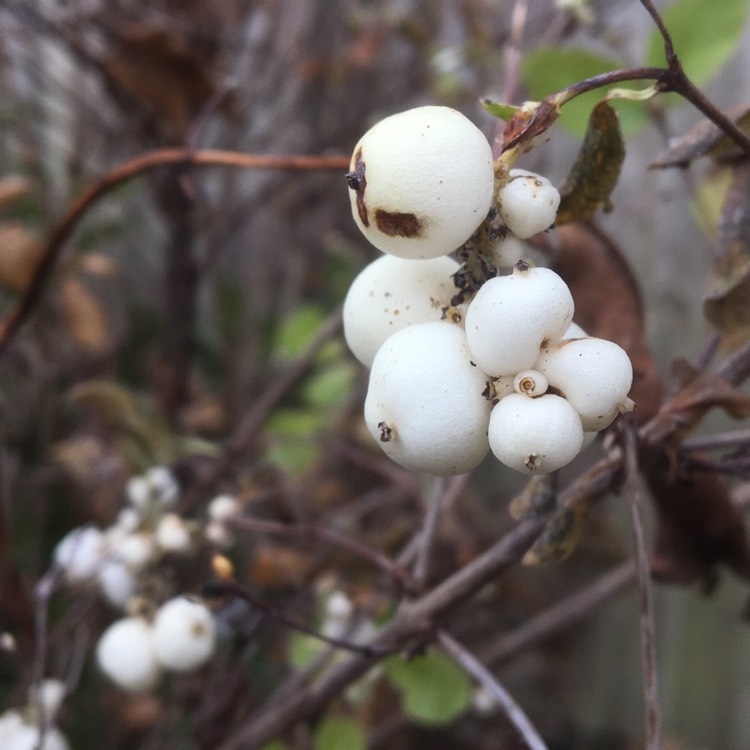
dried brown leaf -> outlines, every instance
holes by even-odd
[[[44,247],[37,237],[21,224],[16,222],[6,222],[0,225],[0,284],[13,291],[20,293],[26,290],[33,279],[35,273],[43,257]]]
[[[136,25],[119,24],[111,30],[115,40],[110,57],[103,63],[108,78],[155,116],[167,140],[183,142],[190,125],[202,106],[214,93],[211,59],[170,29],[144,23]]]
[[[662,396],[661,381],[651,352],[646,340],[642,301],[637,282],[620,249],[606,234],[592,223],[576,223],[557,228],[553,238],[546,237],[543,241],[556,243],[552,250],[552,265],[570,287],[575,303],[575,320],[588,334],[614,341],[627,351],[633,365],[634,379],[630,395],[636,404],[636,415],[639,423],[646,423],[658,410]]]
[[[70,336],[77,346],[91,353],[104,352],[110,344],[110,321],[104,306],[87,288],[77,277],[69,276],[63,279],[60,285],[60,304],[61,312]]]
[[[704,301],[704,311],[707,318],[723,333],[732,337],[732,341],[739,346],[750,334],[750,163],[745,162],[735,166],[732,171],[732,178],[722,206],[717,238],[717,256],[714,266],[714,281]]]
[[[743,153],[739,146],[731,139],[714,123],[710,120],[704,119],[682,136],[671,141],[668,149],[657,157],[649,166],[653,168],[688,167],[692,161],[708,154],[719,160],[729,160],[741,157]],[[726,113],[728,117],[745,131],[750,133],[750,105],[744,104],[736,107]]]
[[[33,188],[31,181],[20,175],[8,175],[0,179],[0,211],[12,206],[18,201],[31,193]]]
[[[656,416],[648,426],[643,436],[647,444],[653,447],[679,444],[689,432],[696,428],[708,411],[714,408],[721,408],[730,416],[736,419],[742,419],[750,416],[750,396],[739,390],[722,378],[708,373],[699,373],[686,360],[679,360],[673,364],[672,380],[679,388],[674,395],[663,404]]]
[[[560,116],[560,105],[550,100],[546,100],[532,108],[522,107],[507,123],[504,129],[501,144],[501,151],[503,152],[518,146],[529,145],[539,136],[546,132]]]

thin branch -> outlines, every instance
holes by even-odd
[[[238,584],[230,582],[218,581],[205,584],[203,591],[204,595],[211,598],[229,595],[242,599],[261,612],[288,628],[305,634],[336,648],[351,652],[369,659],[379,656],[383,656],[393,652],[386,647],[368,644],[356,644],[346,640],[325,635],[311,627],[288,616],[284,611],[257,598],[246,589]]]
[[[434,477],[431,495],[427,500],[423,522],[419,535],[419,541],[414,568],[414,576],[419,585],[424,586],[428,579],[430,567],[430,559],[442,510],[443,498],[447,485],[447,479],[443,477]]]
[[[438,635],[438,642],[445,652],[483,687],[502,709],[509,720],[517,730],[530,750],[548,750],[546,744],[523,710],[503,686],[479,660],[461,644],[445,631],[440,631]]]
[[[623,432],[625,456],[625,481],[624,490],[630,504],[635,546],[639,591],[640,626],[646,725],[645,750],[660,750],[662,743],[661,711],[659,699],[657,660],[656,656],[653,595],[642,510],[642,497],[638,466],[637,449],[637,434],[634,422],[627,420]]]
[[[124,183],[143,173],[168,166],[177,165],[203,167],[225,167],[257,169],[304,170],[330,169],[345,170],[349,163],[348,157],[338,156],[279,156],[252,154],[208,149],[199,151],[182,148],[166,148],[145,153],[118,165],[103,176],[72,203],[67,212],[51,234],[33,279],[20,303],[0,327],[0,354],[2,354],[36,307],[62,252],[63,247],[73,233],[81,219],[94,204],[115,187]]]
[[[509,660],[547,638],[562,631],[596,611],[602,604],[633,583],[636,577],[636,569],[633,561],[627,561],[591,584],[579,590],[531,618],[516,629],[503,636],[482,652],[482,662],[486,664],[498,664]]]
[[[665,53],[665,57],[670,68],[680,66],[670,34],[664,23],[663,19],[650,0],[640,0],[641,3],[652,18],[664,42]]]
[[[330,543],[369,561],[378,568],[385,572],[393,579],[408,593],[416,593],[419,589],[419,585],[406,569],[380,552],[338,532],[333,529],[313,524],[287,524],[273,521],[244,517],[237,517],[228,522],[231,527],[248,531],[306,538],[311,538]]]
[[[699,436],[695,436],[682,441],[681,448],[692,451],[719,450],[736,447],[746,447],[750,446],[750,429],[742,429],[740,430],[730,431],[713,435]]]

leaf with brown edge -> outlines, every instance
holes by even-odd
[[[28,288],[32,281],[44,254],[44,247],[40,240],[20,223],[11,221],[0,224],[0,284],[10,290],[19,293],[23,292]]]
[[[503,133],[501,144],[501,153],[519,146],[531,147],[533,141],[548,130],[560,116],[560,105],[552,99],[546,99],[540,103],[532,103],[532,107],[524,105],[507,123]]]
[[[743,516],[731,499],[728,485],[721,476],[713,472],[675,473],[672,469],[672,461],[667,452],[650,446],[642,454],[640,463],[657,512],[656,538],[651,563],[651,571],[655,579],[666,583],[685,584],[700,581],[708,593],[717,579],[716,565],[726,564],[740,576],[750,580],[750,552]]]
[[[709,155],[720,161],[740,158],[744,153],[739,146],[731,139],[712,121],[708,119],[703,119],[683,136],[671,140],[669,148],[657,157],[649,166],[653,169],[659,169],[676,167],[683,168],[688,167],[694,160],[703,156]],[[725,115],[746,132],[750,133],[750,104],[742,104],[730,110]]]
[[[635,414],[639,424],[644,424],[658,411],[662,397],[661,379],[646,339],[643,305],[637,281],[621,250],[606,233],[592,222],[565,225],[556,229],[554,233],[540,237],[551,255],[551,266],[564,280],[569,287],[575,301],[575,320],[588,334],[615,342],[627,352],[633,365],[634,375],[630,396],[636,403]]]
[[[480,101],[480,105],[488,112],[494,116],[499,118],[507,122],[517,113],[519,112],[521,108],[515,105],[511,105],[493,101],[487,98],[482,98]]]
[[[731,182],[723,202],[718,229],[716,249],[717,253],[713,271],[714,279],[711,287],[704,300],[704,314],[724,334],[731,337],[733,345],[743,343],[750,334],[750,163],[744,162],[733,167]]]
[[[602,101],[591,112],[585,137],[577,158],[561,190],[561,200],[555,223],[559,225],[590,218],[599,208],[610,209],[610,196],[619,178],[621,167],[625,157],[625,148],[617,114],[606,101]]]
[[[522,564],[532,566],[557,563],[569,556],[576,548],[580,540],[589,505],[585,500],[565,505],[556,511],[546,525],[542,533],[522,558]]]
[[[709,373],[701,373],[696,370],[685,360],[677,360],[672,366],[672,379],[682,385],[675,394],[664,403],[655,417],[644,431],[643,438],[648,445],[654,448],[668,444],[673,446],[679,444],[686,435],[697,427],[707,412],[714,408],[721,408],[730,416],[736,419],[750,418],[750,396],[733,386],[724,379]]]

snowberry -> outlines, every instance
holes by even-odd
[[[169,507],[175,503],[179,494],[179,486],[170,470],[162,466],[156,466],[149,469],[144,475],[131,478],[128,482],[126,488],[126,494],[131,504],[140,511],[147,511],[150,506]]]
[[[142,617],[129,617],[117,621],[108,627],[99,640],[96,651],[97,661],[100,668],[108,677],[120,687],[131,692],[146,691],[155,686],[160,674],[160,669],[153,643],[151,627]]]
[[[220,495],[213,498],[208,505],[207,512],[209,518],[213,521],[225,521],[239,514],[241,508],[240,504],[236,498],[230,495]]]
[[[63,734],[54,726],[46,728],[43,741],[40,746],[40,731],[39,726],[25,723],[21,723],[7,738],[2,745],[3,750],[69,750],[69,745]]]
[[[28,699],[29,705],[33,707],[36,713],[41,716],[48,722],[58,713],[66,693],[66,688],[64,682],[58,679],[51,678],[47,678],[38,683],[33,683],[29,689]]]
[[[385,254],[365,267],[350,286],[343,307],[344,334],[349,347],[357,359],[368,368],[371,364],[378,349],[391,334],[409,325],[441,319],[443,309],[448,307],[457,290],[451,277],[461,266],[450,257],[440,257],[428,260],[409,260]]]
[[[518,260],[528,255],[527,249],[523,241],[512,233],[507,235],[495,241],[492,248],[493,261],[497,267],[510,267],[515,265]]]
[[[524,239],[547,229],[554,223],[561,196],[548,179],[537,174],[519,169],[511,169],[508,181],[498,192],[498,204],[500,216],[508,228],[517,236]]]
[[[467,338],[472,357],[479,367],[492,376],[514,375],[523,370],[534,368],[541,347],[549,343],[559,341],[571,322],[574,310],[573,298],[565,282],[552,270],[540,267],[531,267],[523,261],[518,261],[511,275],[492,278],[482,286],[470,304],[466,314],[465,326]]]
[[[104,561],[97,574],[100,591],[107,601],[115,607],[123,607],[134,594],[136,587],[136,580],[130,569],[121,560],[112,559]]]
[[[584,338],[589,335],[577,324],[573,321],[563,335],[562,339]]]
[[[385,452],[395,461],[404,467],[437,475],[447,476],[466,472],[476,467],[487,453],[486,431],[491,405],[482,395],[489,377],[472,361],[463,329],[449,323],[438,321],[408,327],[392,335],[378,351],[373,362],[364,410],[367,428]]]
[[[546,474],[567,464],[580,452],[583,441],[583,431],[580,418],[574,408],[564,399],[549,393],[534,399],[514,392],[505,397],[493,408],[489,423],[488,436],[490,447],[493,453],[503,464],[526,474]]]
[[[481,131],[462,114],[448,107],[424,106],[387,117],[368,130],[355,147],[347,177],[354,219],[369,241],[382,251],[405,258],[420,259],[434,258],[454,251],[468,239],[486,217],[491,205],[494,187],[493,159],[490,145]]]
[[[95,576],[103,558],[105,549],[104,538],[101,532],[93,526],[84,526],[72,530],[55,546],[54,557],[55,562],[62,570],[66,578],[72,582],[78,582],[90,579]]]
[[[214,620],[210,610],[202,603],[183,597],[177,597],[164,603],[156,613],[153,624],[153,642],[156,656],[160,664],[170,670],[181,672],[191,670],[201,666],[211,657],[215,649],[216,631]]]
[[[156,551],[155,541],[152,534],[143,532],[138,532],[125,535],[112,544],[113,552],[119,560],[120,560],[133,571],[137,571],[141,570],[149,564],[153,558]]]
[[[567,399],[580,415],[584,431],[598,431],[608,426],[621,410],[628,410],[630,406],[627,396],[632,384],[633,371],[629,357],[623,349],[613,342],[593,337],[565,340],[542,350],[536,367],[545,374],[549,382]]]
[[[157,524],[154,534],[156,544],[163,552],[175,552],[177,553],[189,551],[191,544],[191,537],[190,530],[187,524],[178,514],[172,513],[167,513],[160,518]]]

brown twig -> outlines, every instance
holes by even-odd
[[[419,533],[419,539],[414,566],[414,576],[417,582],[422,586],[427,582],[429,576],[431,555],[442,511],[443,499],[447,486],[447,479],[443,477],[434,477],[432,489],[426,503],[423,523]]]
[[[11,341],[36,308],[67,241],[73,233],[81,219],[93,205],[113,188],[130,180],[143,173],[168,166],[187,165],[198,167],[227,167],[253,169],[271,169],[288,170],[345,169],[350,161],[346,156],[281,156],[250,154],[209,149],[197,151],[183,148],[166,148],[145,153],[120,164],[102,177],[73,202],[65,215],[52,232],[47,242],[44,253],[30,285],[17,307],[3,322],[0,328],[0,355],[6,350]]]
[[[335,545],[368,561],[387,574],[403,588],[407,593],[416,593],[419,589],[419,585],[406,569],[380,552],[338,532],[330,528],[312,524],[289,524],[254,518],[240,517],[231,520],[230,524],[232,528],[261,533],[316,539]]]
[[[481,685],[502,709],[509,720],[517,730],[530,750],[548,750],[546,744],[521,707],[504,687],[476,657],[460,643],[445,631],[439,631],[437,641],[447,654]]]
[[[624,487],[630,506],[635,546],[636,566],[638,575],[641,645],[646,725],[645,750],[660,750],[662,743],[661,711],[659,697],[652,584],[642,511],[642,502],[637,451],[637,434],[635,424],[632,420],[624,420],[625,482]]]
[[[634,582],[636,575],[635,564],[629,560],[587,586],[579,590],[526,621],[523,625],[503,636],[483,651],[481,658],[484,664],[497,664],[502,663],[535,645],[542,640],[562,631],[590,614],[606,601]]]

